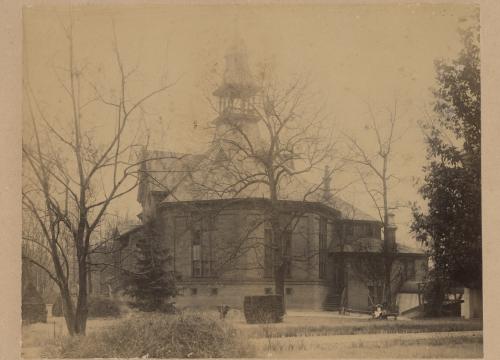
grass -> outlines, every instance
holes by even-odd
[[[387,359],[396,358],[401,359],[416,358],[420,359],[425,358],[483,358],[483,348],[481,343],[465,343],[452,346],[447,344],[443,345],[419,344],[421,345],[397,345],[389,347],[370,346],[358,347],[340,347],[330,350],[313,350],[305,353],[300,351],[273,353],[271,357],[280,358],[306,358],[351,359],[370,358]]]
[[[483,353],[482,335],[460,332],[467,331],[482,331],[482,322],[458,319],[440,319],[383,321],[362,319],[328,319],[322,318],[318,319],[319,324],[311,324],[315,319],[295,319],[288,317],[283,324],[269,324],[258,326],[244,326],[244,334],[253,339],[261,357],[268,356],[290,358],[296,357],[303,358],[429,358],[481,358]],[[352,338],[348,335],[360,335]]]
[[[438,320],[386,321],[372,320],[355,320],[349,323],[344,323],[331,320],[330,324],[308,325],[295,325],[291,322],[285,321],[285,323],[272,325],[272,330],[271,331],[274,337],[300,337],[315,336],[338,335],[379,334],[402,333],[441,332],[469,331],[478,330],[482,330],[482,321],[468,321],[457,319],[440,319]],[[267,324],[265,329],[261,326],[244,327],[243,331],[245,335],[251,338],[259,338],[268,337],[270,331],[267,327],[271,326]]]
[[[239,312],[231,312],[226,321],[220,321],[216,311],[205,312],[185,311],[181,317],[172,315],[130,312],[127,316],[117,319],[93,319],[88,322],[88,335],[84,337],[68,338],[65,333],[65,325],[62,318],[53,318],[48,320],[56,321],[55,332],[53,323],[23,326],[23,357],[69,357],[73,358],[92,357],[140,357],[145,355],[160,357],[232,357],[265,356],[270,350],[274,357],[372,358],[453,357],[480,357],[482,353],[482,336],[472,336],[468,333],[456,333],[460,331],[482,330],[482,321],[451,319],[381,321],[350,317],[334,317],[329,314],[309,314],[291,313],[286,316],[284,324],[248,325]],[[214,343],[219,349],[210,348]],[[361,335],[353,337],[341,335]],[[432,332],[437,334],[418,334]]]
[[[273,353],[312,352],[318,351],[323,352],[330,352],[334,353],[339,349],[391,349],[399,347],[418,347],[423,348],[429,346],[450,347],[454,347],[458,345],[477,345],[482,349],[483,338],[481,336],[463,335],[465,336],[454,336],[435,338],[400,338],[386,339],[382,338],[376,339],[352,339],[352,341],[346,341],[338,342],[332,341],[328,338],[294,338],[293,341],[287,341],[283,338],[275,338],[268,342],[264,342],[260,341],[257,345],[259,352],[264,354],[269,352]]]

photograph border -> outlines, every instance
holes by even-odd
[[[0,174],[0,224],[2,244],[0,267],[0,283],[2,287],[0,305],[0,359],[11,359],[20,358],[21,322],[21,242],[21,193],[22,83],[22,6],[42,5],[67,5],[69,1],[24,1],[8,0],[3,2],[0,17],[2,45],[1,69],[3,74],[0,113],[0,163],[2,167]],[[484,359],[495,359],[500,357],[500,343],[496,340],[500,333],[500,291],[498,287],[500,276],[500,244],[498,232],[500,193],[500,148],[498,138],[500,134],[500,35],[500,2],[493,0],[483,1],[419,1],[421,3],[438,3],[479,4],[481,13],[481,72],[482,94],[482,167],[483,275],[483,321]],[[414,3],[418,1],[314,1],[166,1],[107,1],[105,5],[150,4],[207,4],[211,5],[224,4],[296,4],[300,3],[315,4],[344,4]],[[95,0],[94,1],[70,1],[74,5],[103,3]]]

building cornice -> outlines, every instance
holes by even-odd
[[[266,198],[234,198],[230,199],[219,199],[199,200],[187,201],[163,202],[158,205],[158,209],[166,209],[184,205],[201,210],[209,210],[213,208],[225,207],[229,209],[239,208],[240,209],[254,209],[270,207],[271,205],[271,200]],[[281,209],[279,210],[291,211],[303,209],[304,207],[309,211],[313,210],[322,212],[329,213],[335,217],[340,219],[340,211],[319,202],[288,200],[278,200],[278,205]]]
[[[190,278],[181,281],[177,281],[177,286],[217,286],[250,285],[274,286],[274,279],[227,279],[205,278]],[[323,285],[327,286],[329,285],[328,281],[324,280],[294,280],[290,279],[285,281],[285,286],[310,285]]]

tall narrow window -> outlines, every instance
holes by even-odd
[[[371,224],[369,223],[364,223],[363,226],[363,235],[367,237],[372,237],[373,235],[373,228]]]
[[[274,263],[273,254],[274,250],[273,249],[272,232],[271,229],[265,229],[264,234],[264,276],[267,277],[273,277],[273,267]]]
[[[215,268],[213,260],[212,243],[213,233],[215,230],[215,219],[214,215],[205,213],[204,215],[196,214],[192,215],[191,221],[192,251],[192,277],[209,277],[214,273],[213,269]]]
[[[325,217],[321,217],[319,221],[319,278],[323,280],[326,276],[327,253],[327,222]]]
[[[346,236],[350,236],[354,235],[354,227],[352,223],[350,222],[346,222],[344,226]]]
[[[194,229],[192,233],[192,276],[194,277],[198,277],[202,276],[201,257],[201,230],[198,229]]]
[[[415,262],[414,259],[407,259],[404,264],[405,266],[405,274],[406,280],[415,280],[416,274],[415,266]]]

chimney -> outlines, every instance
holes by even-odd
[[[322,201],[326,203],[330,201],[331,201],[332,197],[331,188],[331,175],[329,166],[327,165],[324,170],[324,174],[322,182],[323,182],[323,188]]]
[[[397,227],[395,223],[395,216],[393,213],[389,213],[387,219],[387,223],[385,227],[386,234],[384,234],[385,240],[386,240],[390,250],[395,250],[396,244],[396,233]]]

